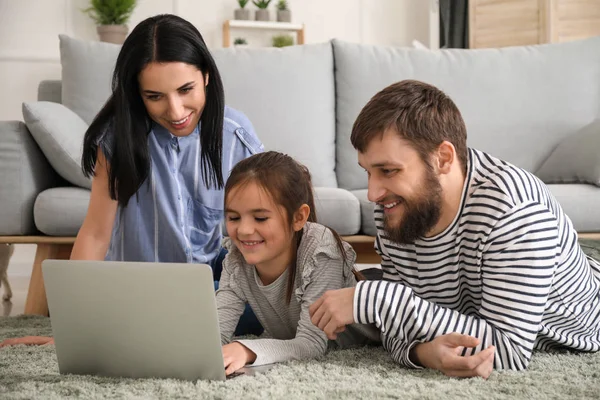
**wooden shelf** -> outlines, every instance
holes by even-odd
[[[286,31],[292,31],[297,33],[297,44],[299,45],[304,44],[304,35],[305,29],[304,24],[298,24],[283,22],[265,21],[243,20],[226,20],[223,24],[223,47],[231,47],[231,36],[230,31],[233,29],[252,29],[263,30]]]
[[[231,28],[245,28],[254,29],[275,30],[279,30],[298,31],[304,29],[304,27],[302,24],[298,24],[283,22],[264,21],[242,20],[230,20],[225,22],[228,23]]]

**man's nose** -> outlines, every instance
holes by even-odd
[[[381,183],[379,179],[370,176],[368,180],[368,191],[367,196],[369,201],[373,202],[377,202],[382,200],[385,196],[387,192],[385,188]]]

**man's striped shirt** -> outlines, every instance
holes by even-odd
[[[409,350],[418,343],[429,341],[444,334],[457,332],[477,337],[482,341],[477,348],[464,350],[463,354],[474,354],[492,345],[496,346],[494,368],[519,370],[527,367],[533,350],[565,347],[585,351],[600,350],[600,263],[586,256],[581,250],[572,224],[546,186],[532,174],[480,151],[469,149],[469,160],[460,208],[454,220],[446,230],[434,237],[418,239],[414,244],[400,245],[387,239],[383,226],[383,209],[376,205],[375,216],[377,228],[376,250],[382,257],[383,281],[363,281],[358,284],[354,299],[354,320],[360,323],[374,323],[380,328],[384,345],[396,361],[406,366],[416,367],[409,358]]]

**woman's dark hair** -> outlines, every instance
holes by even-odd
[[[233,168],[225,186],[225,201],[227,202],[229,193],[235,188],[241,187],[252,182],[256,183],[270,195],[275,203],[282,206],[285,210],[287,219],[291,230],[294,215],[302,205],[307,204],[310,209],[308,222],[317,222],[311,176],[308,169],[288,155],[273,151],[269,151],[254,155],[241,161]],[[302,230],[294,233],[293,244],[295,248],[294,255],[289,268],[289,275],[286,296],[286,303],[290,302],[296,275],[297,250],[302,238]],[[333,229],[328,228],[333,234],[345,264],[347,260],[347,255],[340,237]]]
[[[165,14],[148,18],[137,25],[124,42],[117,59],[112,80],[112,93],[107,102],[92,122],[85,135],[83,148],[82,167],[84,174],[89,177],[94,174],[99,143],[110,165],[108,171],[110,196],[124,207],[149,175],[151,166],[147,138],[152,126],[152,122],[143,103],[138,82],[138,75],[150,62],[181,62],[195,66],[209,79],[206,89],[206,103],[201,116],[201,130],[200,135],[203,178],[207,187],[214,186],[220,189],[224,185],[222,173],[222,134],[224,114],[224,93],[221,78],[215,63],[199,31],[189,22],[177,16]]]

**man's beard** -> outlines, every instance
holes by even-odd
[[[439,219],[441,214],[442,200],[442,189],[440,184],[431,167],[427,167],[425,181],[421,189],[414,199],[409,199],[403,198],[400,205],[404,207],[402,218],[398,224],[391,226],[388,216],[384,216],[384,229],[389,239],[400,244],[410,244],[415,242],[418,238],[423,237],[435,226]]]

